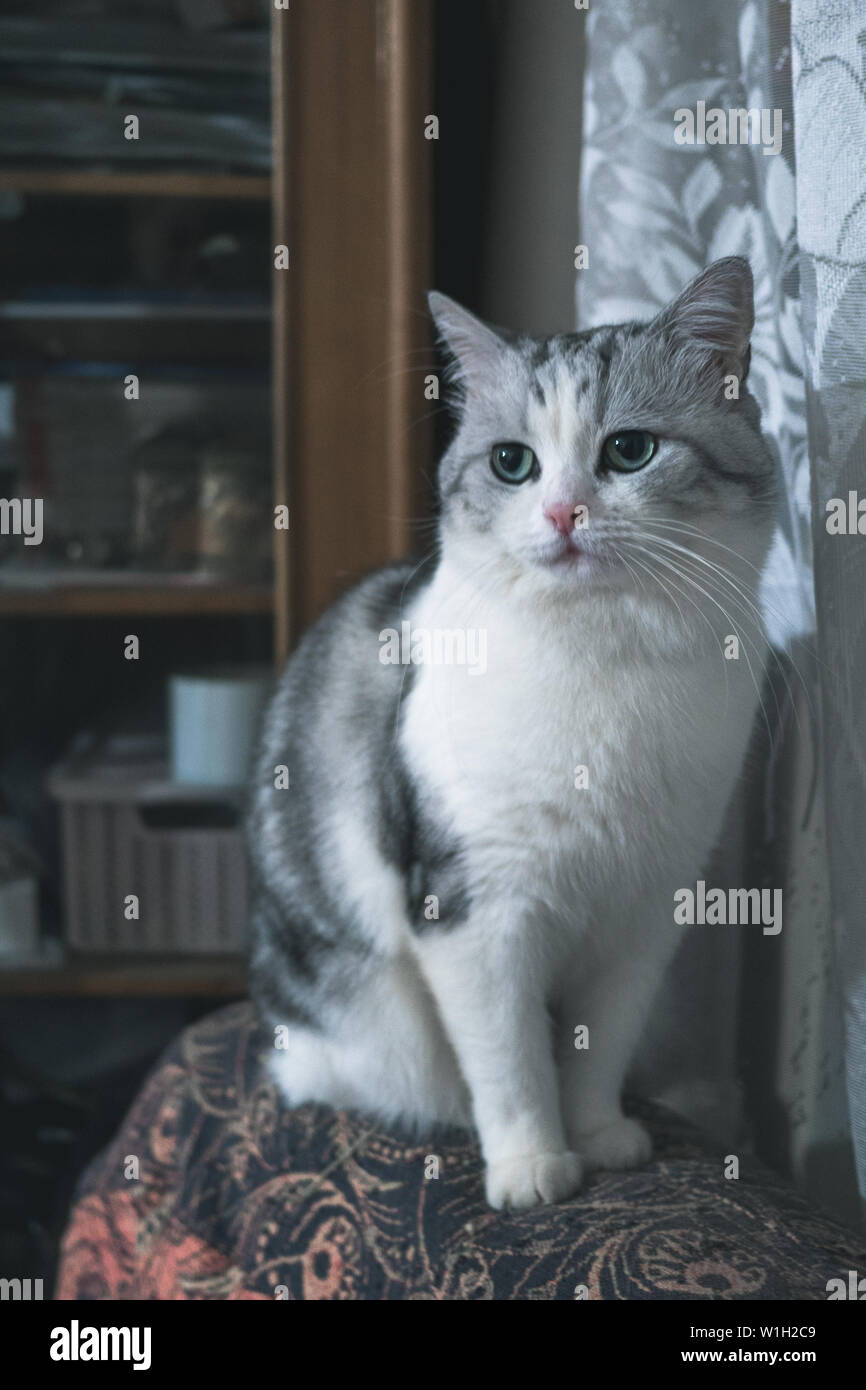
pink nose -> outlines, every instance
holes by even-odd
[[[551,522],[559,533],[563,535],[569,535],[575,528],[578,514],[583,512],[584,508],[582,503],[558,502],[552,504],[545,508],[544,514]]]

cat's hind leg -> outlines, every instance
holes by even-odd
[[[469,1094],[431,998],[413,959],[407,956],[392,960],[377,960],[340,1005],[330,1004],[322,1027],[292,1022],[281,1026],[272,1011],[273,1053],[268,1066],[284,1098],[293,1107],[313,1100],[340,1109],[356,1109],[386,1123],[395,1123],[419,1134],[436,1124],[468,1126],[472,1120]]]

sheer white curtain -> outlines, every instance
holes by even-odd
[[[780,937],[758,938],[753,929],[703,928],[687,939],[672,985],[668,1036],[652,1065],[651,1087],[697,1118],[710,1118],[726,1139],[734,1135],[736,1100],[759,1152],[788,1168],[817,1199],[852,1218],[866,1187],[866,536],[828,534],[825,504],[866,483],[866,4],[775,0],[593,0],[588,19],[579,239],[588,248],[588,266],[577,274],[578,326],[651,315],[706,263],[730,253],[748,256],[756,279],[756,320],[750,378],[784,482],[784,505],[761,601],[779,656],[766,697],[773,737],[759,737],[713,873],[716,881],[783,888],[784,926]],[[781,151],[765,155],[762,144],[678,143],[676,112],[710,110],[765,109],[781,134]]]

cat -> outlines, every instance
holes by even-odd
[[[338,599],[301,640],[267,713],[254,780],[248,835],[254,880],[251,986],[276,1040],[270,1069],[289,1105],[321,1101],[423,1131],[435,1123],[477,1127],[490,1206],[517,1210],[568,1198],[592,1169],[640,1166],[652,1152],[647,1131],[620,1108],[624,1076],[682,928],[674,923],[674,892],[695,883],[714,845],[755,717],[768,645],[753,597],[773,532],[776,474],[747,381],[754,310],[749,262],[733,256],[712,264],[654,319],[534,340],[496,332],[442,294],[430,294],[431,311],[448,356],[457,429],[439,467],[438,546],[424,561],[387,566]]]

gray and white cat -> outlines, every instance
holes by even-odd
[[[439,1121],[478,1127],[490,1205],[517,1209],[564,1199],[578,1188],[585,1170],[637,1166],[651,1154],[647,1132],[620,1109],[624,1075],[681,930],[674,922],[674,892],[695,883],[715,842],[753,723],[767,647],[754,597],[771,536],[776,485],[756,403],[745,386],[753,312],[749,263],[731,257],[711,265],[657,319],[537,340],[502,337],[441,294],[430,295],[431,310],[454,364],[459,425],[439,469],[438,548],[426,562],[393,566],[373,575],[337,601],[300,642],[268,714],[256,776],[249,834],[255,877],[253,988],[270,1027],[287,1026],[271,1069],[289,1104],[318,1100],[422,1128]],[[285,764],[291,789],[274,786]],[[459,657],[484,650],[484,662]]]

